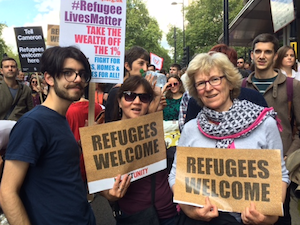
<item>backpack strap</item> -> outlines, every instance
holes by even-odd
[[[247,81],[247,77],[245,78],[243,78],[242,85],[243,88],[247,87],[246,86]]]
[[[287,93],[289,103],[291,101],[292,103],[293,99],[293,79],[295,78],[287,77]]]
[[[292,121],[292,116],[293,112],[292,114],[293,97],[293,78],[289,77],[287,77],[287,94],[288,102],[289,116],[289,120]]]

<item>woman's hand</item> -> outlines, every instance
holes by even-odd
[[[205,200],[205,204],[202,208],[189,205],[186,205],[180,204],[180,207],[184,212],[187,216],[195,220],[208,221],[219,216],[218,210],[216,205],[211,204],[211,203],[208,197],[206,197]]]
[[[41,87],[39,86],[33,86],[33,90],[39,93],[40,91],[41,93]]]
[[[121,175],[119,174],[117,177],[112,189],[107,190],[100,192],[100,194],[110,201],[116,201],[123,197],[126,193],[129,186],[130,186],[131,176],[127,174],[122,177],[122,181],[121,179]]]
[[[257,211],[254,203],[252,201],[250,204],[250,207],[247,207],[241,215],[242,220],[244,224],[263,225],[269,225],[273,224],[278,220],[278,216],[270,216],[264,215]]]
[[[169,82],[167,82],[164,86],[161,91],[163,92],[161,93],[164,93],[172,87],[168,85],[172,84]]]

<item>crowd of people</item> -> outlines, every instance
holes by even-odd
[[[252,42],[251,63],[238,55],[234,48],[221,43],[215,46],[208,52],[195,55],[186,69],[177,64],[172,64],[168,72],[160,71],[166,75],[167,82],[162,88],[155,85],[152,75],[143,76],[145,71],[156,71],[155,66],[150,64],[150,56],[147,50],[139,46],[135,46],[126,51],[124,62],[124,80],[122,84],[96,84],[95,93],[95,121],[105,111],[105,123],[133,119],[159,111],[163,112],[163,123],[165,135],[167,167],[163,170],[132,182],[130,174],[118,174],[112,188],[98,193],[111,203],[117,224],[189,225],[248,224],[298,224],[300,220],[299,201],[297,194],[297,180],[291,179],[286,163],[291,155],[300,149],[299,131],[300,127],[300,85],[298,68],[294,49],[288,46],[280,47],[278,39],[273,34],[260,34]],[[46,50],[41,57],[41,74],[33,74],[26,79],[13,58],[6,57],[1,60],[0,72],[3,78],[0,84],[0,152],[4,160],[1,165],[3,169],[0,190],[0,203],[4,213],[10,224],[96,224],[96,220],[88,199],[86,173],[80,143],[79,127],[87,126],[89,103],[85,95],[92,74],[90,65],[85,55],[76,47],[54,47]],[[281,186],[276,194],[281,196],[284,212],[284,216],[265,215],[256,208],[259,202],[252,202],[241,212],[225,212],[219,209],[210,198],[206,197],[202,207],[186,204],[174,204],[173,193],[176,188],[177,152],[177,146],[190,147],[190,151],[200,151],[197,147],[223,149],[279,149],[281,153]]]

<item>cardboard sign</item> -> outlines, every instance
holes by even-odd
[[[166,168],[166,149],[164,141],[163,124],[163,116],[162,112],[158,112],[132,119],[128,119],[110,123],[80,128],[80,133],[84,158],[88,184],[89,192],[92,193],[112,188],[115,181],[115,177],[119,174],[123,175],[128,174],[132,175],[132,181],[139,179]]]
[[[271,12],[273,25],[274,33],[275,33],[292,22],[296,17],[295,18],[294,1],[292,0],[270,0]]]
[[[16,37],[17,46],[20,60],[21,66],[23,72],[40,72],[40,59],[42,55],[45,50],[45,44],[42,29],[42,27],[15,27],[14,29]]]
[[[281,155],[280,150],[250,149],[230,149],[208,148],[201,148],[181,147],[177,146],[177,156],[176,179],[174,189],[174,202],[197,206],[203,206],[205,203],[205,199],[207,195],[211,202],[217,206],[220,211],[241,212],[250,206],[250,202],[254,202],[257,210],[265,215],[283,215],[282,200],[282,184],[281,161]]]
[[[59,46],[59,25],[48,25],[47,40],[47,45],[50,46]]]
[[[126,1],[120,0],[99,1],[91,0],[71,1],[61,0],[60,15],[60,29],[59,42],[60,46],[67,46],[74,45],[80,48],[83,53],[87,56],[91,65],[92,73],[92,78],[91,82],[102,83],[123,83],[124,65],[125,43],[126,19]]]

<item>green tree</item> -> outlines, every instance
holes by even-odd
[[[185,33],[186,39],[186,45],[190,47],[190,55],[192,56],[196,53],[207,52],[210,48],[218,43],[218,38],[223,32],[223,0],[200,0],[192,2],[192,4],[185,8],[185,19],[187,22]],[[243,1],[237,0],[229,0],[229,21],[232,21],[233,19],[242,8],[243,6]],[[173,46],[172,41],[170,43],[168,38],[168,42],[170,46]],[[168,37],[173,31],[169,30]]]
[[[5,24],[0,23],[0,57],[2,58],[4,53],[7,53],[8,47],[5,42],[3,38],[2,37],[2,33],[4,28],[7,27]]]
[[[125,49],[128,49],[132,47],[137,45],[142,47],[146,49],[146,50],[164,58],[164,67],[168,67],[171,62],[170,56],[168,55],[168,51],[161,46],[162,32],[159,27],[157,20],[154,18],[149,16],[149,13],[144,2],[141,0],[127,0],[126,23],[126,32],[125,45]]]

